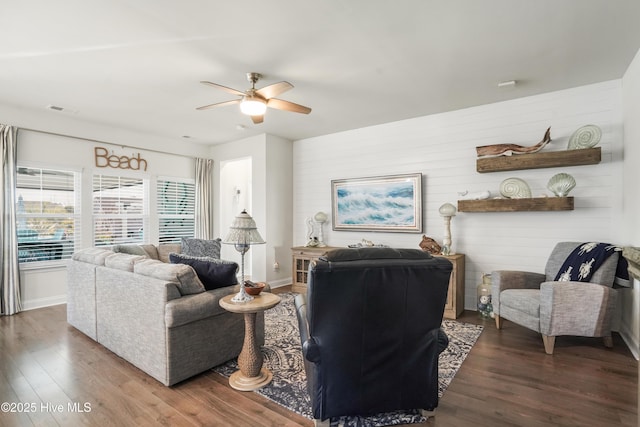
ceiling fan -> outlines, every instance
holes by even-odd
[[[252,117],[253,123],[258,124],[263,122],[265,112],[267,107],[298,113],[307,114],[311,113],[311,108],[273,97],[293,88],[293,85],[285,81],[280,82],[269,85],[260,89],[256,89],[255,85],[262,75],[258,73],[252,72],[247,74],[248,81],[252,83],[252,87],[244,92],[211,82],[205,81],[201,81],[202,84],[208,85],[242,97],[243,98],[198,107],[197,110],[203,110],[228,105],[239,104],[241,112]]]

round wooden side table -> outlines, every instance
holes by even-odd
[[[232,388],[242,391],[252,391],[263,387],[271,382],[272,378],[272,373],[265,367],[263,367],[263,359],[261,351],[257,344],[255,330],[256,316],[258,312],[265,311],[275,306],[280,302],[281,298],[275,294],[263,292],[250,301],[241,303],[235,303],[231,301],[234,295],[229,295],[222,298],[219,302],[220,306],[226,310],[231,312],[244,314],[245,326],[245,335],[242,349],[238,357],[238,365],[240,369],[232,374],[229,379],[229,383]]]

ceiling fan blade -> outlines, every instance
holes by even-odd
[[[312,110],[311,108],[290,102],[274,98],[272,98],[267,101],[267,106],[269,107],[287,111],[300,113],[305,114],[309,114]]]
[[[211,82],[205,81],[201,81],[202,84],[208,85],[225,91],[229,93],[241,96],[244,96],[245,94],[244,92]]]
[[[264,116],[262,115],[258,115],[256,116],[251,116],[251,118],[254,124],[259,124],[263,122],[264,118]]]
[[[279,95],[293,88],[293,85],[285,81],[277,83],[261,88],[255,92],[266,99],[269,99]]]
[[[223,101],[225,102],[216,103],[199,107],[195,108],[198,110],[204,110],[216,107],[238,104],[243,100],[240,99],[236,99],[238,100]]]

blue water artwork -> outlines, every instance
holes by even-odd
[[[348,180],[333,181],[334,223],[334,229],[370,229],[376,231],[419,231],[421,222],[420,195],[420,174],[414,174],[407,176],[401,176]]]

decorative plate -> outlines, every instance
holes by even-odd
[[[570,138],[568,145],[568,149],[580,149],[591,148],[595,146],[600,142],[601,136],[601,130],[598,126],[594,125],[585,125],[574,132]]]
[[[551,191],[558,197],[566,197],[573,188],[575,187],[576,183],[575,179],[571,175],[564,173],[559,173],[551,177],[546,187]]]
[[[500,185],[500,192],[504,197],[509,198],[515,199],[526,198],[531,198],[531,192],[530,188],[527,183],[523,180],[518,178],[506,178]]]

